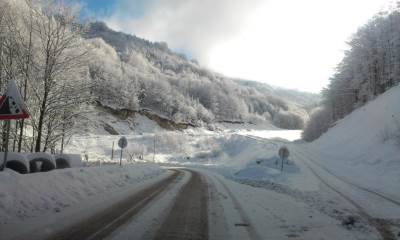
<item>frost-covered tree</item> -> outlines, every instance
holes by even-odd
[[[73,11],[71,7],[56,1],[39,1],[19,0],[11,1],[3,0],[2,5],[2,10],[0,14],[1,23],[0,42],[0,85],[4,86],[8,80],[12,79],[17,81],[23,97],[27,104],[31,117],[26,121],[17,121],[11,132],[13,150],[23,150],[46,151],[52,149],[68,135],[77,115],[76,111],[88,98],[88,92],[90,84],[88,80],[88,68],[84,65],[87,49],[81,36],[83,28],[82,24],[77,22],[77,13]]]
[[[304,131],[305,140],[314,140],[327,130],[328,126],[352,112],[354,109],[361,106],[400,82],[400,11],[397,7],[378,14],[366,24],[359,29],[348,43],[349,47],[343,59],[336,69],[336,73],[331,77],[329,86],[323,92],[323,102],[322,109],[318,113],[314,114]],[[327,121],[319,124],[318,121]],[[317,127],[321,125],[324,127]]]
[[[70,115],[69,109],[79,105],[86,100],[84,92],[89,87],[84,80],[87,71],[84,64],[84,59],[88,51],[83,46],[83,41],[81,38],[83,28],[77,21],[77,14],[72,9],[67,7],[62,3],[55,3],[51,1],[40,6],[40,11],[34,17],[34,34],[38,41],[36,58],[34,63],[39,70],[33,89],[33,96],[36,100],[38,104],[38,111],[37,118],[33,118],[33,125],[36,132],[35,143],[35,151],[46,151],[52,134],[58,125],[58,118],[66,114]],[[68,117],[64,117],[64,120],[71,119]]]

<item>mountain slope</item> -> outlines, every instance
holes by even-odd
[[[92,57],[89,63],[90,76],[95,86],[92,93],[100,104],[117,109],[128,109],[136,111],[146,109],[177,122],[185,122],[198,126],[223,121],[248,122],[272,122],[279,127],[288,128],[301,128],[308,117],[308,107],[317,101],[303,93],[291,94],[276,90],[270,92],[259,91],[258,86],[245,86],[232,79],[228,78],[199,66],[196,61],[187,60],[185,56],[175,53],[169,49],[166,43],[155,43],[127,34],[111,30],[103,23],[96,22],[90,25],[85,37],[92,47]],[[308,99],[302,102],[301,98]]]
[[[267,95],[284,96],[285,100],[299,105],[306,108],[312,108],[321,100],[319,94],[304,92],[296,90],[288,89],[277,87],[272,86],[266,83],[264,83],[248,80],[238,79],[233,80],[240,85],[258,89],[258,91]]]

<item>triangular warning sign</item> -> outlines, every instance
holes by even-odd
[[[16,83],[12,80],[11,79],[8,83],[7,90],[5,94],[0,98],[0,120],[21,119],[28,118],[29,116],[27,109],[18,90]]]

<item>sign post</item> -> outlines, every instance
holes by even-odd
[[[3,164],[1,166],[1,171],[3,171],[6,166],[7,162],[8,154],[9,136],[10,132],[10,120],[6,120],[6,135],[5,142],[4,157]]]
[[[114,140],[112,144],[111,158],[111,163],[113,161],[114,153]]]
[[[280,148],[279,151],[279,155],[281,159],[281,172],[283,172],[283,170],[284,160],[288,158],[289,156],[289,151],[287,147],[285,146],[284,146]]]
[[[126,148],[128,143],[126,137],[125,138],[124,136],[120,138],[118,142],[118,145],[121,149],[120,160],[120,164],[118,165],[122,166],[122,159],[123,153],[123,149]]]
[[[9,80],[7,85],[7,89],[5,94],[0,97],[0,120],[6,120],[6,136],[4,158],[1,167],[2,172],[6,166],[7,162],[8,152],[8,148],[11,120],[14,119],[24,119],[29,118],[29,114],[24,102],[23,102],[22,98],[15,81],[13,80]]]

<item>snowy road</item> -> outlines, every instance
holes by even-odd
[[[116,214],[98,227],[92,227],[89,234],[86,227],[81,227],[83,235],[69,235],[68,239],[106,239],[111,240],[134,239],[228,239],[236,240],[251,239],[257,240],[266,239],[290,239],[294,237],[304,237],[304,239],[354,239],[349,233],[332,220],[314,211],[286,196],[236,183],[223,177],[216,173],[198,169],[194,170],[181,168],[170,169],[176,173],[157,187],[153,187],[152,191],[147,190],[150,195],[136,197],[127,208],[132,210],[119,210],[121,215]]]
[[[208,211],[207,207],[208,201],[208,193],[207,186],[202,177],[198,172],[190,171],[191,177],[189,181],[181,190],[174,203],[170,212],[159,229],[158,229],[154,239],[177,240],[182,239],[208,239]]]
[[[61,231],[49,237],[48,239],[110,239],[156,239],[208,239],[208,187],[203,176],[200,173],[189,170],[177,169],[172,169],[173,174],[164,180],[158,182],[143,190],[138,192],[100,212]],[[156,224],[153,223],[156,218]]]
[[[227,180],[210,173],[197,170],[183,169],[171,169],[180,173],[164,190],[145,205],[133,216],[118,228],[108,235],[106,239],[114,240],[131,239],[212,239],[253,239],[257,240],[262,239],[255,229],[250,219],[245,212],[239,201],[231,191],[225,182]],[[95,235],[96,239],[102,238],[104,236]],[[95,239],[91,237],[88,239]]]
[[[124,223],[137,213],[153,199],[159,194],[166,190],[169,185],[179,177],[182,173],[178,171],[174,171],[174,173],[164,180],[157,182],[149,187],[142,190],[136,193],[100,212],[83,221],[79,222],[68,228],[51,236],[49,239],[102,239],[110,234],[122,224]]]
[[[17,231],[18,224],[9,225],[0,235],[0,239],[105,239],[109,240],[138,239],[228,239],[236,240],[251,239],[257,240],[264,239],[291,239],[295,238],[304,239],[359,239],[351,232],[342,227],[338,221],[317,211],[289,196],[275,192],[238,183],[224,177],[216,172],[201,168],[190,169],[186,168],[171,168],[166,171],[162,171],[160,175],[143,181],[136,180],[126,186],[120,194],[108,194],[96,196],[101,201],[97,202],[93,199],[83,200],[79,206],[69,208],[60,213],[51,214],[46,217],[33,218],[29,220],[30,225],[21,231]],[[98,170],[110,170],[115,168],[105,167]]]

